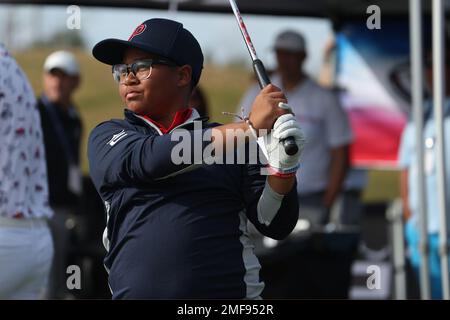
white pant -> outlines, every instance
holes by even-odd
[[[0,299],[38,299],[43,298],[46,292],[49,274],[53,255],[53,243],[49,229],[45,220],[37,219],[12,219],[0,217]]]

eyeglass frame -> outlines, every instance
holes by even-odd
[[[118,84],[122,84],[124,83],[120,81],[120,78],[116,79],[115,74],[115,67],[120,66],[126,66],[126,75],[125,79],[129,76],[130,72],[133,73],[134,77],[140,81],[148,79],[151,76],[153,65],[166,65],[170,67],[177,67],[178,65],[174,62],[167,59],[155,58],[153,59],[145,59],[134,61],[133,63],[127,64],[116,64],[112,66],[112,73],[114,81],[118,83]],[[137,67],[136,67],[138,63],[142,63],[149,62],[149,73],[145,78],[139,79],[136,74],[137,70]]]

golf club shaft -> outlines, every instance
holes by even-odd
[[[260,87],[263,88],[271,83],[264,66],[261,60],[257,56],[256,51],[251,41],[250,35],[249,35],[239,10],[234,0],[229,0],[232,9],[237,21],[248,50],[252,59],[253,65],[254,70],[259,83]],[[293,137],[288,137],[282,141],[286,154],[290,155],[294,155],[298,152],[298,148]]]

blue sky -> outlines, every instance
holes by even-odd
[[[173,12],[141,9],[101,8],[81,7],[81,32],[87,43],[89,50],[96,42],[109,37],[127,39],[136,26],[146,19],[154,17],[166,17],[182,22],[198,39],[206,55],[212,57],[213,62],[224,64],[236,59],[250,59],[233,15]],[[323,48],[326,41],[332,34],[329,22],[323,19],[303,18],[294,18],[244,15],[244,19],[258,54],[268,68],[274,67],[274,56],[270,48],[278,32],[287,29],[292,29],[302,32],[306,37],[309,50],[309,57],[305,68],[310,72],[316,74],[321,62]],[[13,45],[17,48],[25,47],[37,37],[48,38],[56,31],[66,28],[66,21],[69,16],[65,6],[22,6],[0,5],[0,41],[6,41],[6,25],[7,17],[12,17],[15,33]]]

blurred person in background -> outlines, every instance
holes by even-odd
[[[44,298],[53,255],[53,247],[51,235],[47,222],[53,213],[48,202],[47,172],[45,162],[45,155],[40,118],[33,91],[24,73],[2,45],[0,45],[0,223],[0,299],[35,299]]]
[[[67,259],[70,242],[70,233],[66,225],[67,220],[75,213],[78,207],[82,190],[82,176],[80,168],[80,156],[79,152],[82,132],[82,122],[73,101],[73,95],[80,84],[80,72],[79,65],[72,53],[65,51],[56,51],[46,58],[43,69],[43,93],[38,100],[38,107],[41,117],[46,153],[50,200],[50,204],[55,213],[50,225],[55,243],[55,253],[51,276],[49,298],[63,298],[67,295],[66,278]]]
[[[303,182],[297,186],[300,206],[300,218],[309,220],[312,226],[321,226],[328,222],[330,209],[341,190],[349,165],[348,149],[353,137],[347,116],[333,91],[319,85],[304,72],[303,67],[307,57],[306,42],[302,34],[288,29],[276,37],[274,48],[277,60],[277,70],[271,77],[272,83],[280,88],[285,93],[298,122],[304,131],[306,140],[305,151],[302,156],[301,162],[302,170],[297,171],[297,179]],[[260,90],[256,84],[247,91],[240,103],[238,113],[243,107],[245,116],[249,113],[252,102]]]
[[[442,283],[439,247],[440,214],[438,204],[436,161],[436,133],[435,120],[433,114],[433,102],[430,98],[425,101],[423,108],[424,117],[423,140],[425,156],[425,178],[426,206],[428,230],[428,246],[431,289],[431,295],[433,299],[442,299]],[[410,119],[403,132],[399,149],[399,164],[401,170],[400,186],[405,220],[406,222],[405,233],[409,254],[409,260],[418,278],[421,256],[419,248],[420,240],[418,178],[416,139],[414,122]],[[444,132],[445,140],[444,147],[446,160],[450,159],[450,82],[446,81],[444,104]],[[426,91],[432,92],[433,84],[432,55],[430,50],[426,55],[425,68]],[[450,51],[446,51],[445,76],[448,80],[450,76]],[[450,185],[450,169],[447,163],[446,174],[447,185]],[[448,211],[450,208],[450,198],[449,189],[447,189],[446,203]]]

